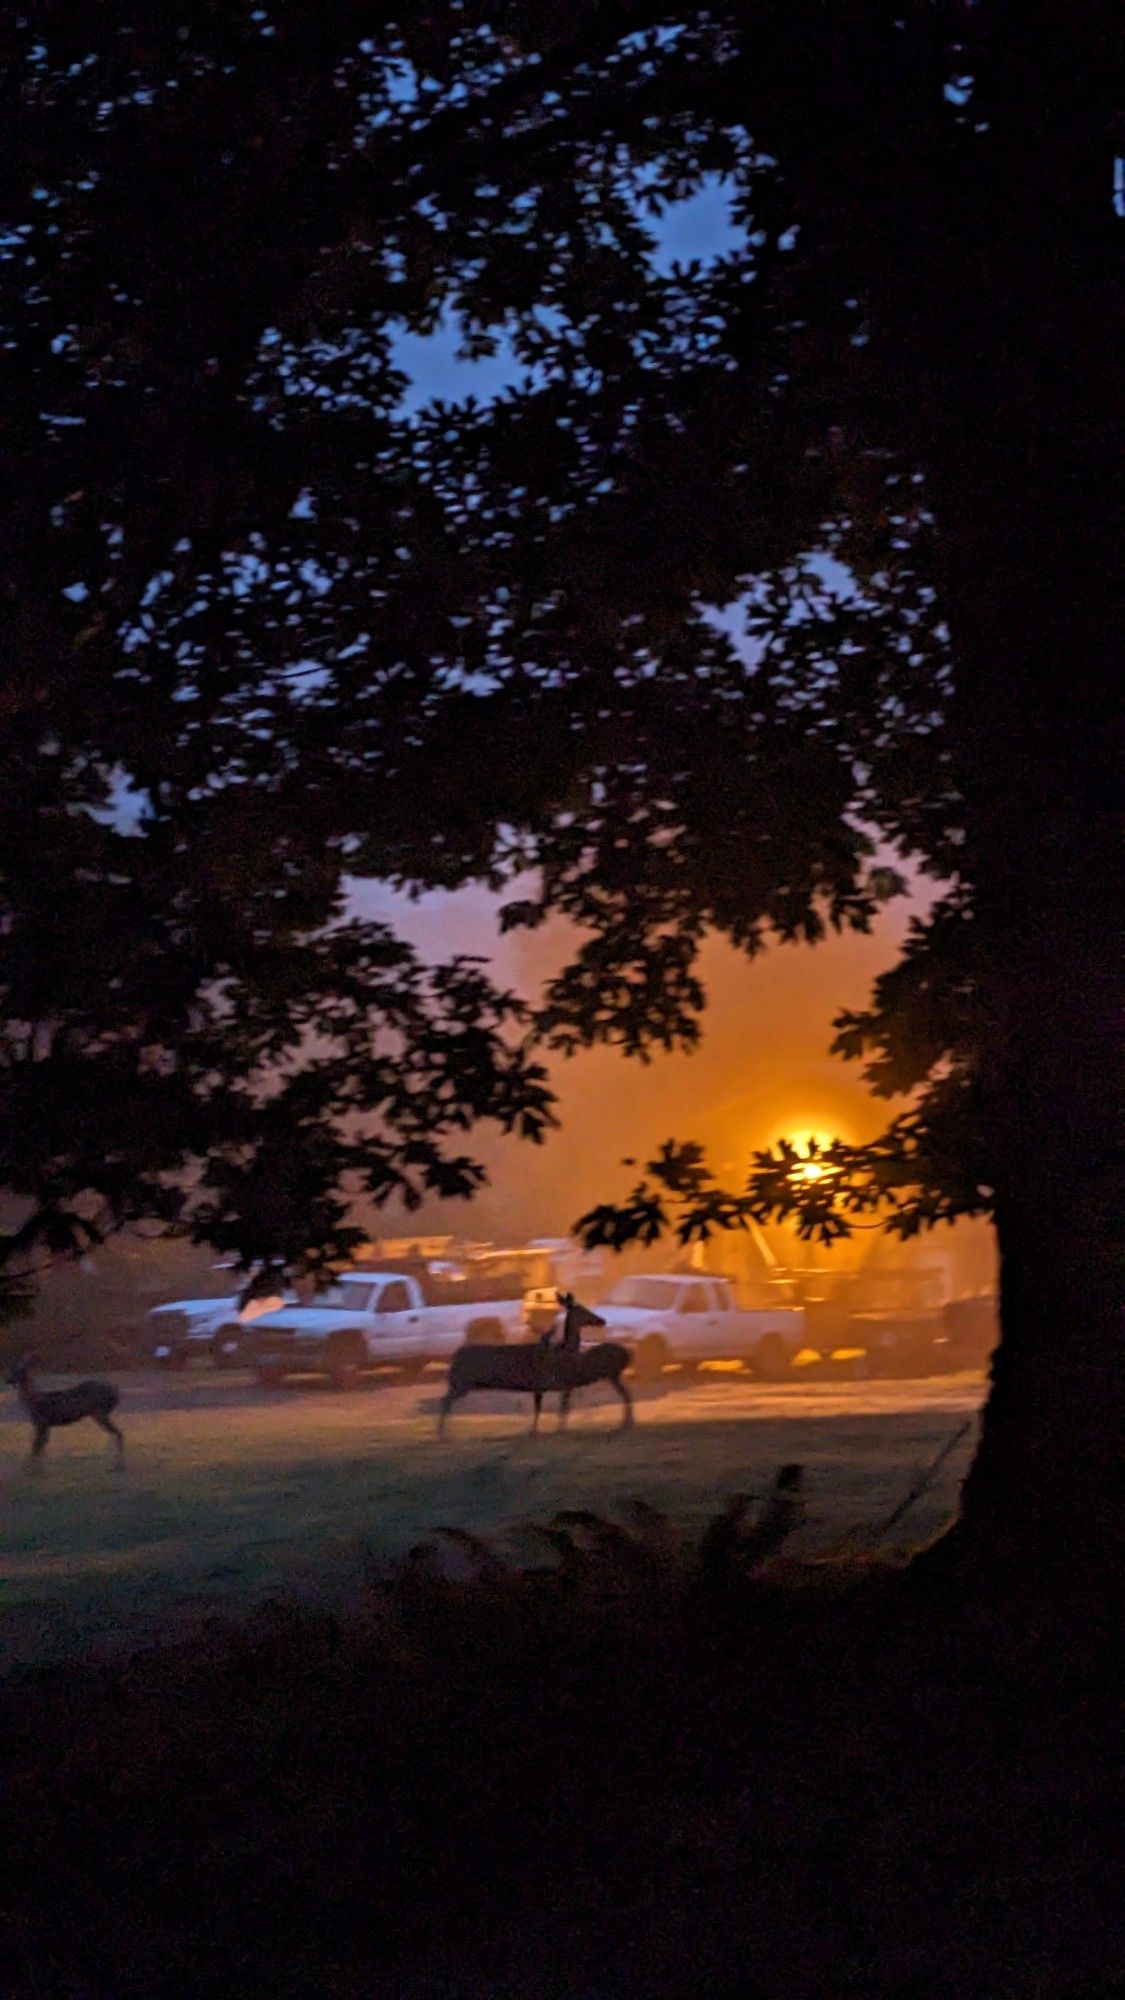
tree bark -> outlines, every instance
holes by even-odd
[[[1010,1183],[997,1203],[997,1229],[1001,1262],[1001,1340],[994,1355],[978,1450],[964,1486],[954,1546],[990,1584],[1000,1580],[1019,1590],[1097,1588],[1122,1574],[1122,1354],[1112,1250],[1096,1213],[1077,1214],[1067,1187],[1026,1176],[1021,1189]]]
[[[929,476],[942,553],[956,679],[949,726],[965,822],[965,874],[973,889],[978,997],[983,1021],[975,1090],[989,1157],[1001,1271],[1000,1332],[977,1456],[964,1486],[962,1516],[949,1547],[1015,1584],[1108,1581],[1120,1559],[1121,1446],[1125,1387],[1120,1309],[1122,1188],[1118,1136],[1121,903],[1119,737],[1121,484],[1125,399],[1119,342],[1121,270],[1110,183],[1110,135],[1098,89],[1107,17],[1096,5],[1071,18],[1061,7],[1038,10],[1033,37],[1009,18],[987,111],[994,122],[972,170],[933,185],[928,215],[901,218],[916,235],[897,265],[902,295],[927,310],[899,318],[900,349],[917,396],[914,447]],[[888,285],[906,236],[901,226],[890,263]]]
[[[1120,1167],[1120,902],[1116,823],[1107,801],[1109,732],[1092,603],[1080,607],[1033,632],[1039,594],[1024,570],[1022,583],[1010,576],[1004,658],[974,677],[972,635],[961,622],[965,685],[959,708],[974,864],[974,922],[979,927],[978,980],[983,1026],[976,1089],[992,1184],[1000,1267],[1000,1328],[978,1454],[964,1488],[961,1544],[1028,1578],[1119,1574],[1122,1420],[1125,1408],[1121,1308],[1123,1190]],[[1082,573],[1055,564],[1050,572],[1062,596]],[[1108,608],[1105,577],[1086,581],[1102,613]],[[1001,564],[989,592],[1006,588]],[[1072,646],[1084,658],[1085,672],[1076,674]]]
[[[994,460],[966,467],[960,503],[976,527],[950,536],[950,609],[958,682],[951,720],[965,800],[967,871],[973,884],[978,993],[983,1023],[975,1088],[988,1157],[1001,1268],[1000,1333],[977,1458],[965,1484],[959,1547],[1018,1581],[1106,1580],[1120,1572],[1121,1456],[1125,1382],[1120,1314],[1123,1194],[1120,1153],[1120,827],[1114,808],[1114,559],[1107,544],[1112,515],[1103,441],[1070,424],[1049,455],[1016,430],[1008,435],[1002,477]]]

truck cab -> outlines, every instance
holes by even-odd
[[[737,1306],[730,1280],[708,1274],[646,1274],[619,1279],[597,1308],[606,1321],[607,1337],[622,1340],[634,1348],[639,1373],[653,1374],[669,1362],[741,1360],[750,1362],[761,1376],[771,1378],[784,1373],[805,1342],[805,1317],[800,1307],[782,1306],[748,1311]]]
[[[467,1339],[515,1337],[519,1333],[522,1307],[520,1299],[480,1301],[436,1298],[420,1277],[403,1271],[362,1270],[343,1273],[322,1288],[307,1306],[292,1306],[260,1316],[244,1333],[243,1356],[263,1384],[274,1386],[291,1374],[323,1374],[337,1389],[352,1385],[360,1374],[389,1364],[416,1373],[432,1361],[447,1360]]]

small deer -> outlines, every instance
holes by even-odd
[[[53,1428],[70,1425],[89,1417],[115,1439],[118,1457],[124,1452],[124,1435],[110,1414],[119,1404],[119,1391],[111,1383],[97,1379],[88,1379],[66,1389],[49,1391],[37,1390],[33,1384],[31,1364],[25,1360],[16,1364],[9,1373],[8,1382],[17,1388],[21,1402],[34,1428],[31,1456],[35,1460],[42,1454]]]

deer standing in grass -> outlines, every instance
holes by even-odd
[[[579,1340],[584,1327],[604,1327],[605,1321],[569,1294],[556,1295],[565,1313],[561,1344],[553,1344],[550,1332],[533,1344],[504,1345],[466,1344],[452,1356],[447,1391],[439,1407],[438,1435],[443,1435],[448,1412],[459,1399],[478,1390],[531,1394],[534,1406],[533,1434],[537,1431],[544,1394],[557,1391],[560,1395],[559,1428],[564,1428],[574,1390],[605,1381],[615,1390],[624,1405],[623,1428],[633,1423],[632,1397],[622,1377],[632,1361],[628,1348],[618,1342],[602,1342],[583,1350]]]
[[[124,1435],[110,1414],[119,1404],[119,1391],[111,1383],[97,1379],[87,1379],[70,1388],[50,1391],[37,1390],[34,1386],[30,1362],[22,1361],[13,1366],[8,1378],[9,1383],[17,1388],[20,1400],[34,1428],[31,1456],[35,1460],[42,1454],[53,1428],[67,1426],[89,1417],[115,1439],[119,1459],[124,1449]]]

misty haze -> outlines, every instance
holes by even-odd
[[[1110,1631],[1121,1575],[1120,781],[1121,154],[1120,12],[1106,4],[686,4],[460,0],[387,12],[362,0],[73,0],[14,13],[0,47],[8,110],[0,228],[0,1515],[0,2000],[1104,2000],[1123,1989]]]

